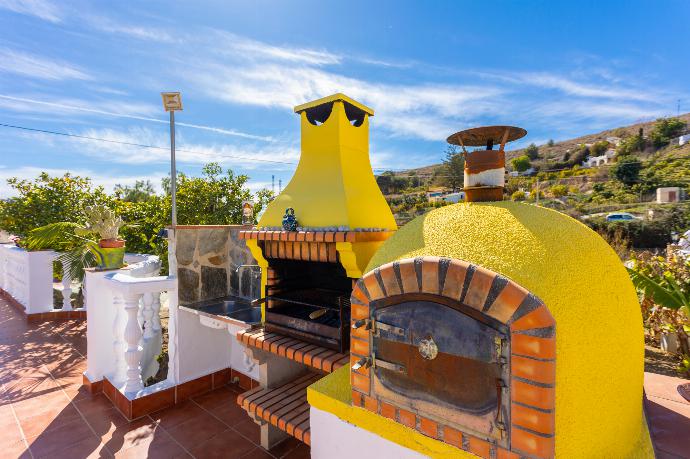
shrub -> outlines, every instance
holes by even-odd
[[[650,134],[650,139],[655,148],[659,148],[669,144],[670,143],[670,139],[681,134],[685,128],[687,123],[684,121],[674,117],[670,118],[661,118],[657,120]]]
[[[511,164],[514,170],[518,172],[523,172],[529,169],[531,165],[530,159],[527,155],[523,155],[516,158],[511,159]]]
[[[556,184],[558,185],[553,185],[550,189],[551,194],[556,198],[562,197],[567,195],[568,193],[568,188],[566,185],[560,184]]]
[[[526,198],[526,194],[525,192],[521,190],[516,190],[518,191],[513,192],[511,196],[511,200],[514,201],[524,201]]]

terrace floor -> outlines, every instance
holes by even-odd
[[[309,447],[291,438],[269,452],[259,446],[259,428],[236,403],[236,396],[241,390],[231,385],[194,398],[180,405],[131,422],[122,417],[102,394],[91,396],[82,387],[82,375],[86,365],[86,323],[81,321],[46,322],[30,324],[0,297],[0,458],[57,458],[120,457],[139,458],[152,457],[173,458],[180,457],[269,458],[301,459],[310,457]]]
[[[57,458],[120,457],[138,458],[151,457],[172,458],[181,457],[269,459],[274,458],[298,459],[310,457],[310,449],[292,438],[269,452],[259,446],[259,428],[235,402],[241,390],[231,385],[194,398],[173,408],[163,410],[132,422],[126,421],[102,394],[91,396],[82,387],[82,375],[86,365],[86,322],[80,321],[44,322],[30,325],[0,296],[0,458]],[[689,381],[645,372],[646,412],[659,459],[690,458],[690,403],[679,394],[678,387]]]

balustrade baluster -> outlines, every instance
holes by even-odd
[[[141,373],[141,363],[142,349],[139,343],[143,333],[138,320],[139,304],[139,300],[142,294],[126,294],[124,297],[125,312],[127,313],[127,324],[125,328],[124,338],[127,345],[127,349],[125,353],[125,360],[127,364],[127,377],[125,387],[125,393],[137,392],[143,389],[143,383]]]
[[[67,273],[67,269],[63,264],[63,271],[62,284],[63,288],[62,292],[63,304],[62,310],[67,311],[72,310],[71,297],[72,290],[71,287],[71,279]]]
[[[152,307],[153,311],[152,326],[152,330],[154,335],[158,335],[161,331],[160,310],[161,307],[160,298],[162,292],[155,292],[153,295],[153,300]]]
[[[143,323],[144,331],[143,336],[144,340],[147,340],[154,336],[153,328],[152,326],[153,310],[152,306],[153,300],[153,294],[149,292],[143,294]]]

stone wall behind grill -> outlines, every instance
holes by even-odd
[[[182,305],[200,301],[232,295],[239,295],[240,280],[236,269],[242,264],[256,264],[255,260],[248,249],[244,240],[239,239],[239,231],[248,229],[248,226],[234,225],[225,226],[178,226],[175,231],[176,244],[175,252],[179,290],[179,301]],[[243,275],[250,276],[249,270],[245,270]]]

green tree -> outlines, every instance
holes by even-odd
[[[539,150],[535,143],[531,143],[525,150],[525,154],[527,155],[530,160],[534,160],[538,158],[539,156]]]
[[[114,195],[116,199],[129,202],[143,202],[152,198],[155,194],[155,190],[153,184],[148,180],[137,180],[133,186],[116,184],[114,188]]]
[[[642,129],[640,129],[638,134],[628,137],[622,140],[616,149],[617,156],[626,156],[631,154],[635,152],[643,151],[646,143],[644,138]]]
[[[98,204],[110,204],[111,199],[107,196],[102,187],[93,187],[90,178],[75,176],[68,173],[60,177],[52,177],[43,171],[35,180],[21,180],[17,178],[10,178],[7,182],[17,195],[0,203],[0,227],[9,233],[25,237],[32,229],[52,223],[67,221],[78,223],[84,223],[83,208]]]
[[[637,182],[642,168],[642,164],[640,160],[634,157],[623,157],[611,168],[611,173],[615,179],[627,186],[630,186]]]
[[[602,155],[608,150],[609,146],[609,142],[605,141],[600,141],[595,143],[590,147],[589,148],[591,157],[592,156],[600,156]]]
[[[465,162],[463,154],[458,151],[457,147],[453,145],[449,145],[445,151],[445,158],[443,161],[443,166],[444,178],[443,183],[455,192],[463,185],[464,179],[464,166]]]
[[[672,138],[681,134],[684,130],[687,124],[685,121],[684,121],[674,117],[670,118],[661,118],[657,120],[650,134],[650,139],[655,148],[659,148],[669,144],[671,139]]]
[[[518,172],[523,172],[527,170],[531,167],[530,158],[526,155],[522,155],[511,160],[511,164],[514,170]]]
[[[552,147],[553,147],[555,143],[553,139],[549,139],[547,143],[547,146]]]

